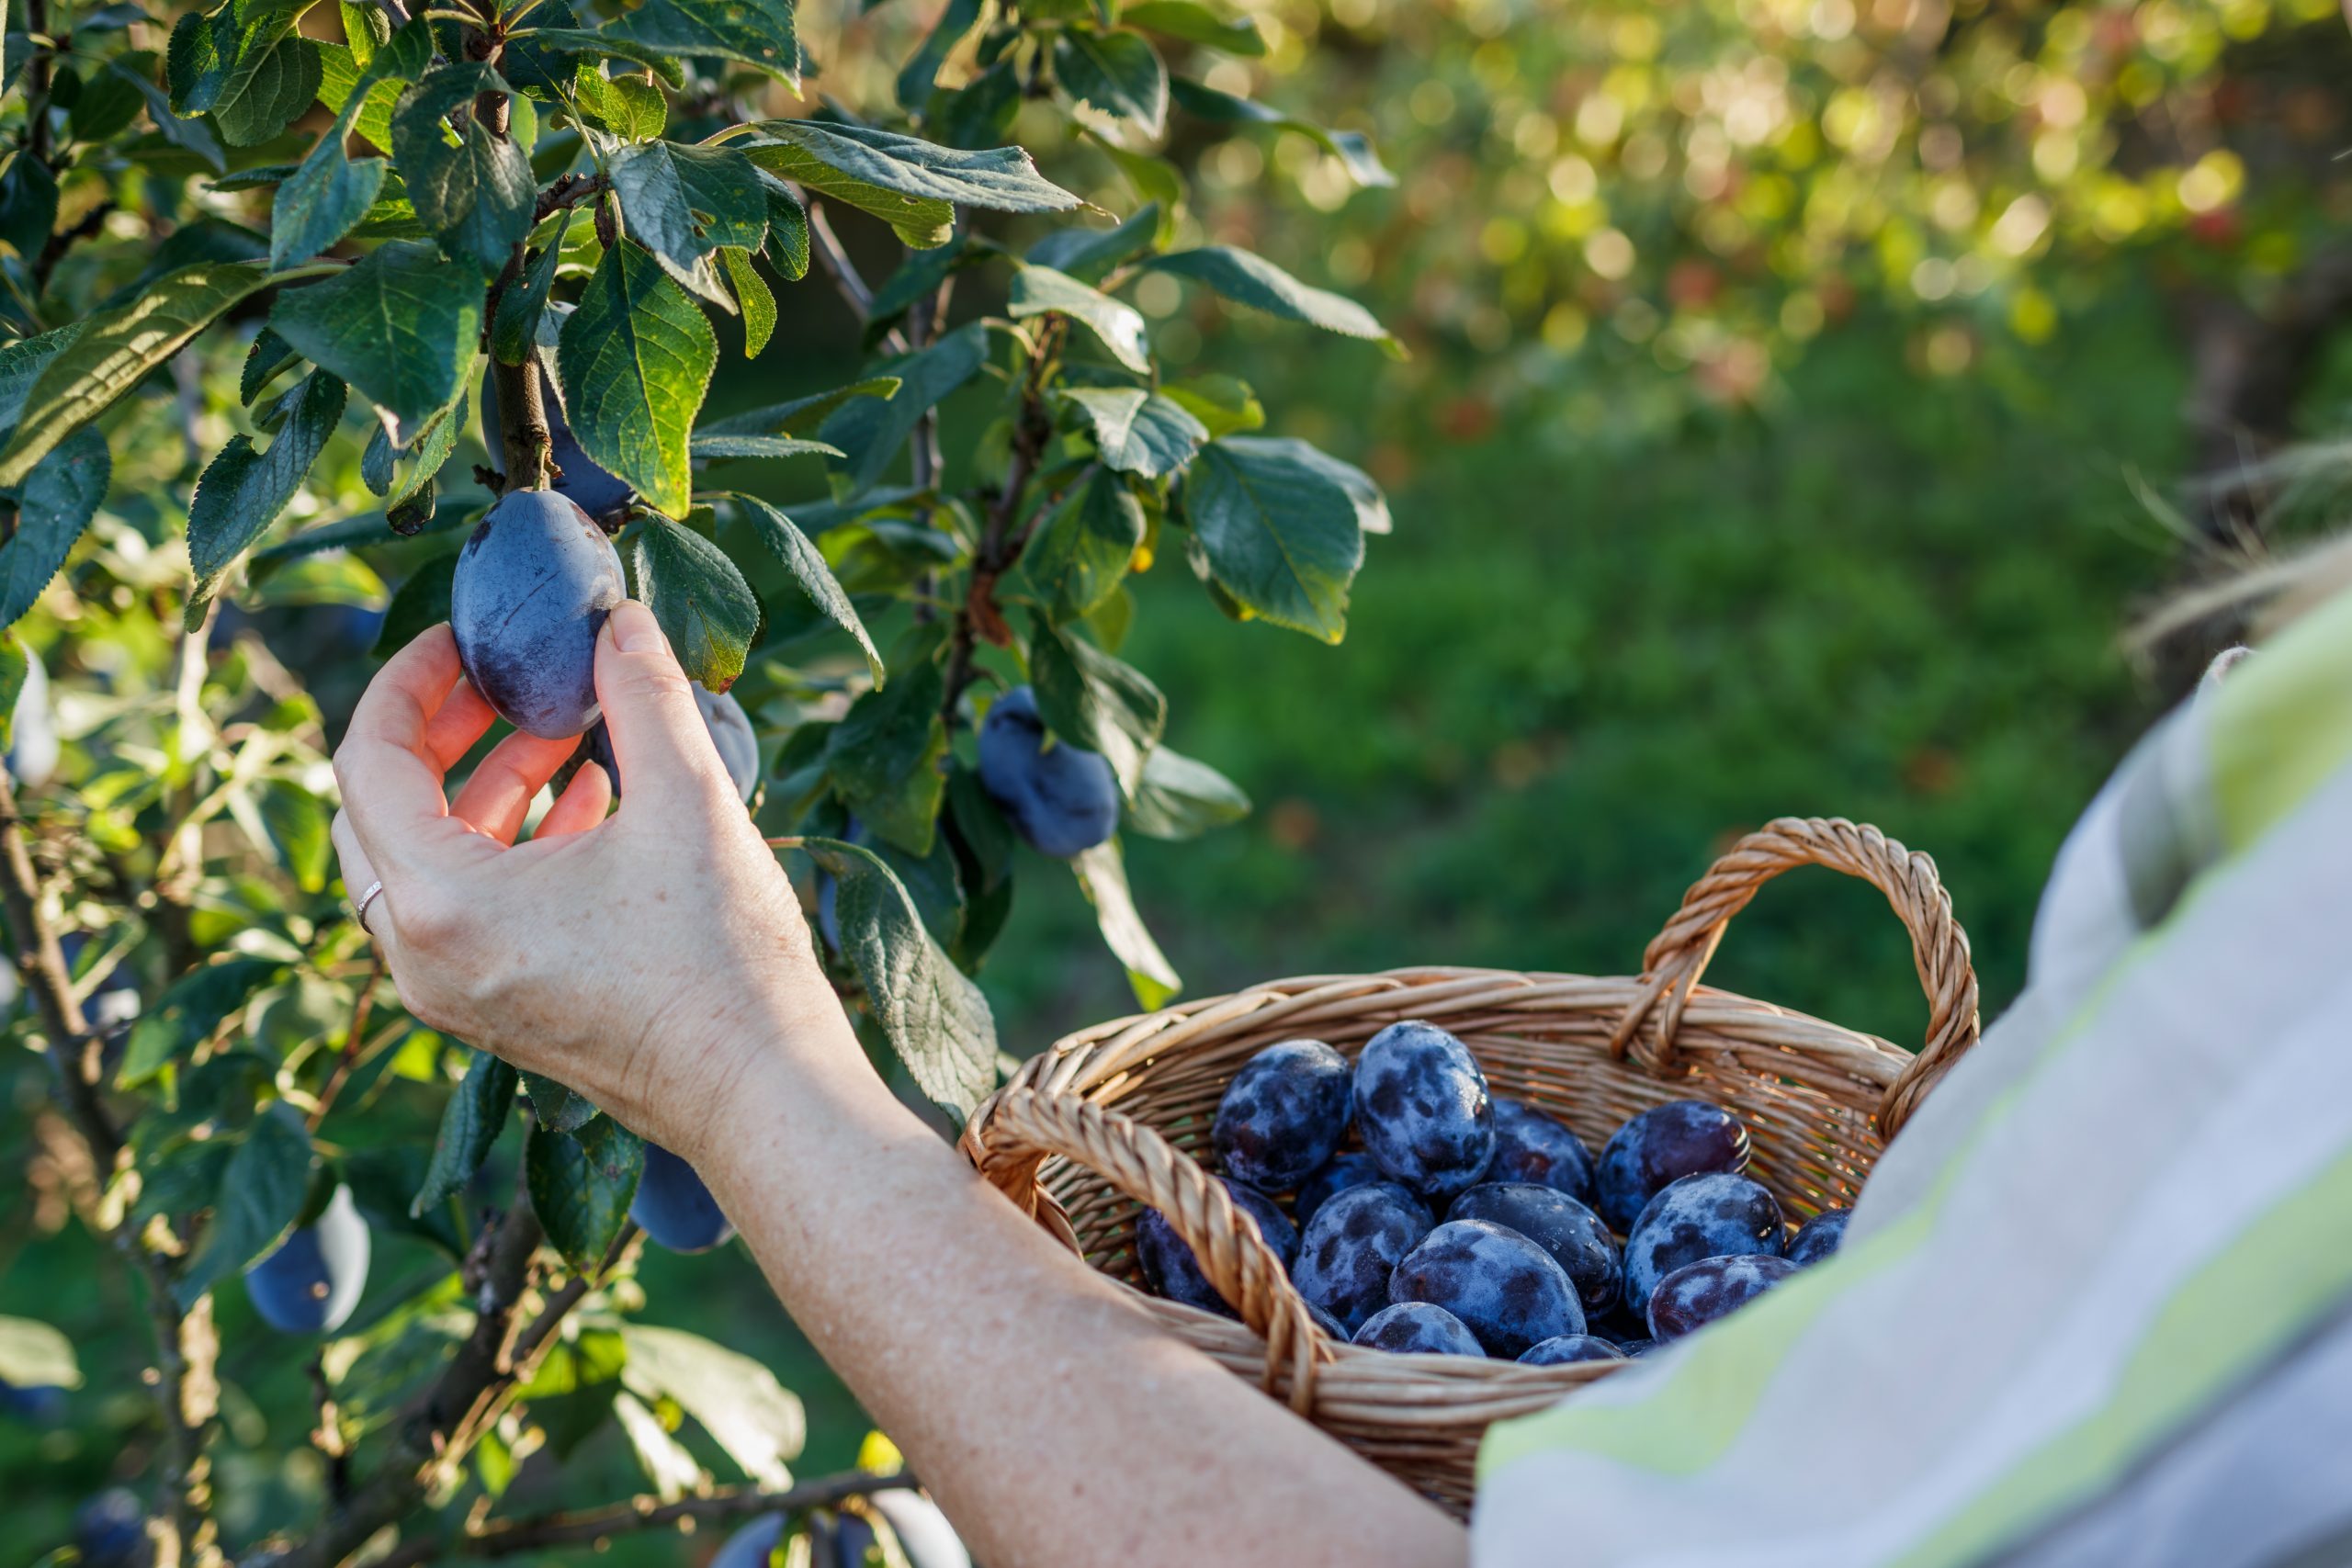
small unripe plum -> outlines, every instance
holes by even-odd
[[[768,1568],[787,1522],[787,1515],[779,1512],[757,1517],[733,1532],[712,1557],[707,1568]]]
[[[1586,1321],[1572,1281],[1549,1253],[1521,1234],[1482,1220],[1461,1220],[1439,1224],[1397,1265],[1389,1286],[1392,1302],[1424,1301],[1445,1308],[1469,1328],[1490,1355],[1512,1359],[1544,1339],[1586,1331]]]
[[[1795,1266],[1781,1257],[1748,1255],[1711,1257],[1677,1269],[1658,1281],[1648,1306],[1648,1321],[1658,1342],[1671,1340],[1721,1318],[1781,1282],[1797,1270]]]
[[[1476,1336],[1452,1313],[1426,1302],[1413,1301],[1391,1304],[1371,1316],[1352,1338],[1355,1345],[1393,1353],[1440,1354],[1482,1357],[1486,1354]]]
[[[74,1539],[80,1552],[83,1568],[145,1568],[153,1560],[153,1544],[145,1530],[147,1510],[137,1495],[125,1488],[114,1487],[94,1495],[76,1511],[74,1519]]]
[[[1804,1267],[1817,1262],[1838,1251],[1852,1213],[1849,1209],[1834,1209],[1822,1212],[1801,1226],[1789,1242],[1785,1255],[1794,1266]]]
[[[628,594],[620,558],[606,535],[576,503],[552,491],[510,491],[492,505],[460,552],[452,582],[450,623],[468,680],[479,694],[515,728],[546,739],[578,736],[598,718],[594,670],[596,638],[609,611]]]
[[[1521,1365],[1556,1365],[1623,1359],[1625,1352],[1612,1341],[1589,1334],[1558,1336],[1539,1343],[1517,1358]]]
[[[1377,1163],[1368,1155],[1356,1150],[1334,1155],[1331,1159],[1306,1177],[1297,1187],[1294,1198],[1294,1211],[1298,1223],[1303,1228],[1325,1201],[1343,1190],[1385,1179]]]
[[[24,787],[40,787],[53,776],[62,754],[62,743],[50,697],[50,688],[44,664],[29,648],[25,649],[28,668],[12,714],[10,740],[6,761],[10,774]]]
[[[710,1251],[731,1237],[735,1230],[689,1163],[650,1141],[645,1145],[643,1170],[629,1214],[655,1243],[673,1252],[690,1254]]]
[[[1417,1197],[1401,1185],[1382,1181],[1350,1188],[1332,1196],[1317,1209],[1300,1240],[1298,1258],[1291,1271],[1294,1285],[1309,1303],[1329,1312],[1351,1337],[1375,1311],[1390,1303],[1389,1284],[1396,1266],[1432,1229],[1432,1216]]]
[[[273,1327],[288,1334],[308,1335],[334,1331],[350,1317],[365,1288],[370,1256],[370,1235],[347,1188],[339,1188],[315,1223],[294,1230],[277,1248],[244,1269],[247,1292],[258,1314]]]
[[[1389,1178],[1432,1200],[1448,1199],[1480,1180],[1496,1147],[1494,1111],[1483,1069],[1464,1045],[1448,1032],[1425,1021],[1405,1021],[1382,1029],[1365,1046],[1355,1071],[1353,1104],[1365,1147]]]
[[[1594,1159],[1577,1134],[1551,1116],[1520,1101],[1498,1097],[1495,1100],[1496,1148],[1484,1179],[1493,1182],[1527,1182],[1554,1188],[1589,1206],[1594,1200]]]
[[[1624,1300],[1633,1312],[1647,1314],[1652,1292],[1668,1273],[1705,1258],[1750,1255],[1781,1256],[1786,1235],[1780,1205],[1768,1190],[1746,1176],[1712,1172],[1679,1179],[1656,1195],[1639,1215],[1624,1247]]]
[[[984,789],[1019,835],[1035,849],[1054,858],[1069,859],[1108,840],[1116,829],[1121,807],[1117,783],[1108,761],[1099,753],[1048,736],[1031,688],[1023,685],[997,699],[989,709],[978,738],[979,777]]]
[[[1137,1257],[1149,1285],[1161,1296],[1228,1317],[1238,1316],[1236,1310],[1225,1301],[1202,1270],[1193,1249],[1158,1210],[1146,1210],[1136,1223]],[[1225,1178],[1217,1178],[1238,1207],[1256,1221],[1261,1235],[1286,1270],[1297,1254],[1298,1234],[1289,1218],[1264,1194],[1243,1183]]]
[[[1618,1247],[1600,1219],[1589,1208],[1557,1189],[1525,1182],[1490,1182],[1473,1187],[1455,1199],[1446,1216],[1449,1220],[1481,1219],[1521,1233],[1550,1253],[1572,1280],[1589,1319],[1608,1310],[1619,1299],[1621,1265]]]
[[[1212,1126],[1212,1142],[1228,1174],[1268,1191],[1288,1190],[1329,1160],[1344,1134],[1351,1111],[1351,1069],[1345,1058],[1326,1043],[1311,1040],[1295,1040],[1270,1046],[1253,1055],[1236,1075],[1223,1095]]]
[[[554,492],[568,497],[594,517],[609,520],[619,516],[635,498],[630,486],[589,458],[571,431],[554,377],[546,374],[536,361],[525,367],[525,372],[538,378],[542,410],[551,438],[551,459],[560,472],[553,482]],[[504,447],[494,368],[484,375],[481,387],[481,435],[490,458],[488,467],[503,477]]]
[[[1700,1100],[1679,1100],[1655,1107],[1630,1119],[1605,1145],[1597,1170],[1597,1209],[1604,1220],[1619,1233],[1629,1233],[1645,1205],[1663,1188],[1682,1177],[1707,1172],[1736,1173],[1745,1169],[1750,1155],[1749,1133],[1736,1116],[1717,1106]]]

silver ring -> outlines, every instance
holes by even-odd
[[[384,891],[384,883],[379,878],[368,887],[354,906],[354,918],[369,935],[374,935],[367,921],[367,915],[370,906]]]

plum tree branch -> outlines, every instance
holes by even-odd
[[[855,268],[830,221],[821,204],[803,192],[813,254],[863,323],[869,318],[874,292]],[[894,328],[882,339],[882,345],[892,354],[908,353],[908,343],[903,333]]]
[[[753,1487],[729,1489],[665,1504],[648,1495],[597,1508],[490,1522],[469,1532],[449,1549],[467,1556],[493,1557],[563,1545],[597,1543],[616,1535],[684,1523],[721,1524],[775,1512],[796,1513],[880,1491],[915,1488],[919,1483],[911,1473],[855,1471],[835,1473],[775,1492]]]
[[[1044,388],[1050,365],[1060,344],[1063,318],[1054,316],[1041,329],[1023,367],[1021,407],[1014,423],[1011,457],[1004,482],[987,516],[962,604],[957,608],[951,634],[942,709],[943,719],[952,728],[956,723],[961,697],[974,678],[977,641],[986,622],[1001,622],[993,599],[995,582],[1016,561],[1027,534],[1012,532],[1022,499],[1053,430],[1045,404]]]

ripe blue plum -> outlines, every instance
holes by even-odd
[[[1297,1185],[1294,1199],[1294,1213],[1302,1228],[1329,1199],[1344,1190],[1385,1179],[1377,1163],[1368,1155],[1356,1150],[1337,1154]]]
[[[1656,1107],[1629,1120],[1605,1145],[1597,1170],[1597,1209],[1612,1229],[1629,1235],[1644,1206],[1665,1186],[1685,1176],[1707,1172],[1736,1173],[1745,1169],[1750,1155],[1749,1133],[1737,1118],[1721,1108],[1702,1100],[1680,1100]]]
[[[1486,1354],[1477,1337],[1453,1313],[1426,1302],[1413,1301],[1390,1304],[1369,1318],[1352,1338],[1354,1345],[1393,1353],[1440,1354],[1482,1357]]]
[[[64,1388],[53,1385],[17,1385],[0,1379],[0,1412],[31,1426],[50,1427],[61,1424],[68,1411],[68,1393]]]
[[[1257,1053],[1241,1067],[1225,1091],[1212,1126],[1212,1142],[1228,1175],[1266,1190],[1288,1190],[1329,1160],[1345,1133],[1351,1111],[1351,1069],[1345,1058],[1323,1042],[1301,1039],[1278,1043]]]
[[[1537,1344],[1518,1358],[1519,1363],[1532,1365],[1556,1365],[1624,1359],[1625,1352],[1612,1341],[1589,1334],[1559,1336]]]
[[[779,1512],[759,1516],[733,1532],[712,1557],[707,1568],[768,1568],[787,1522],[787,1515]]]
[[[1523,1234],[1551,1255],[1572,1280],[1589,1320],[1611,1308],[1619,1299],[1621,1264],[1618,1246],[1599,1216],[1584,1204],[1555,1188],[1523,1182],[1490,1182],[1473,1187],[1455,1199],[1446,1214],[1447,1220],[1481,1219]]]
[[[1800,1226],[1789,1242],[1785,1255],[1794,1266],[1803,1267],[1820,1261],[1837,1252],[1841,1246],[1851,1213],[1850,1209],[1834,1209],[1822,1212]]]
[[[1011,690],[989,706],[978,738],[979,777],[984,789],[1019,835],[1035,849],[1054,858],[1069,859],[1110,839],[1121,816],[1119,789],[1110,763],[1099,753],[1048,736],[1031,686]]]
[[[655,1243],[673,1252],[691,1254],[712,1250],[731,1237],[735,1230],[689,1163],[665,1149],[648,1141],[641,1178],[629,1214]]]
[[[636,497],[628,484],[589,458],[571,430],[554,378],[536,363],[524,368],[538,378],[542,407],[551,437],[551,458],[560,472],[553,482],[554,492],[569,498],[594,518],[616,519]],[[481,388],[481,436],[493,471],[504,474],[504,451],[494,370],[484,374]]]
[[[90,1497],[74,1514],[73,1529],[83,1568],[145,1568],[153,1560],[153,1545],[145,1531],[147,1510],[134,1492],[115,1486]]]
[[[1480,1180],[1497,1146],[1494,1109],[1483,1071],[1465,1045],[1445,1031],[1423,1021],[1406,1021],[1384,1028],[1366,1044],[1356,1067],[1353,1107],[1366,1149],[1387,1177],[1432,1200],[1449,1199]]]
[[[1238,1315],[1206,1279],[1193,1250],[1159,1211],[1145,1210],[1136,1226],[1137,1257],[1148,1282],[1159,1295],[1230,1318]],[[1286,1269],[1298,1253],[1298,1233],[1289,1218],[1264,1194],[1242,1182],[1218,1178],[1238,1206],[1256,1221],[1261,1236]]]
[[[1589,1206],[1594,1201],[1596,1165],[1588,1147],[1576,1134],[1553,1117],[1520,1101],[1498,1097],[1495,1100],[1496,1149],[1484,1179],[1491,1182],[1524,1182],[1552,1187]]]
[[[1770,1191],[1747,1176],[1712,1172],[1682,1178],[1660,1190],[1643,1210],[1625,1246],[1623,1293],[1626,1303],[1634,1313],[1647,1314],[1653,1291],[1667,1274],[1704,1258],[1748,1255],[1780,1256],[1786,1241],[1781,1208]]]
[[[28,648],[26,671],[11,717],[11,733],[6,762],[9,773],[20,785],[37,789],[52,777],[62,755],[62,742],[51,700],[48,677],[40,658]]]
[[[247,1292],[258,1314],[272,1326],[285,1333],[304,1335],[332,1332],[348,1320],[365,1287],[370,1257],[370,1235],[347,1188],[339,1188],[315,1223],[294,1230],[277,1247],[244,1269]]]
[[[1482,1220],[1455,1220],[1437,1226],[1396,1266],[1389,1291],[1393,1302],[1423,1301],[1443,1307],[1466,1325],[1490,1355],[1512,1359],[1544,1339],[1586,1332],[1585,1316],[1573,1283],[1549,1253],[1520,1233]]]
[[[748,804],[759,783],[758,746],[746,713],[731,694],[713,694],[695,682],[692,689],[699,712],[741,800]],[[585,757],[605,770],[616,802],[621,798],[621,782],[607,725],[600,718],[586,730]]]
[[[1329,1337],[1346,1343],[1351,1337],[1343,1325],[1329,1312],[1311,1302],[1306,1302],[1306,1310],[1317,1330]]]
[[[478,693],[514,727],[545,739],[577,736],[596,721],[598,711],[594,678],[595,640],[607,615],[628,593],[619,556],[605,532],[572,501],[549,491],[511,491],[492,505],[460,552],[451,587],[450,623],[467,678]]]
[[[1627,1359],[1641,1359],[1652,1353],[1657,1347],[1657,1341],[1653,1337],[1631,1337],[1618,1341],[1620,1349]]]
[[[1658,1281],[1648,1305],[1648,1318],[1655,1337],[1663,1344],[1725,1316],[1796,1272],[1798,1267],[1781,1257],[1749,1255],[1710,1257],[1677,1269]]]
[[[1301,1238],[1298,1258],[1291,1271],[1293,1282],[1308,1303],[1329,1313],[1351,1337],[1375,1311],[1388,1304],[1393,1269],[1432,1228],[1434,1218],[1416,1196],[1400,1185],[1383,1181],[1350,1188],[1332,1196],[1317,1209]]]

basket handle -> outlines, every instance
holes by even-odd
[[[1978,990],[1967,938],[1955,919],[1932,860],[1868,827],[1839,818],[1781,818],[1744,837],[1688,889],[1679,911],[1645,949],[1640,990],[1613,1032],[1609,1049],[1623,1060],[1651,1011],[1659,1010],[1653,1070],[1664,1075],[1670,1067],[1682,1015],[1732,917],[1747,905],[1762,884],[1792,866],[1821,865],[1866,880],[1883,893],[1911,935],[1917,974],[1930,1006],[1925,1047],[1900,1071],[1883,1093],[1875,1117],[1882,1138],[1891,1140],[1929,1090],[1979,1037]]]
[[[973,1115],[961,1140],[964,1151],[985,1178],[1074,1247],[1076,1235],[1035,1179],[1044,1157],[1057,1155],[1104,1176],[1123,1195],[1161,1213],[1192,1248],[1207,1280],[1239,1313],[1242,1323],[1268,1344],[1263,1387],[1277,1394],[1287,1381],[1289,1404],[1303,1416],[1312,1408],[1317,1366],[1329,1356],[1283,1266],[1261,1235],[1254,1219],[1235,1205],[1226,1189],[1192,1158],[1140,1122],[1068,1091],[1035,1087],[1035,1071],[1049,1064],[1053,1052],[1035,1058]]]

